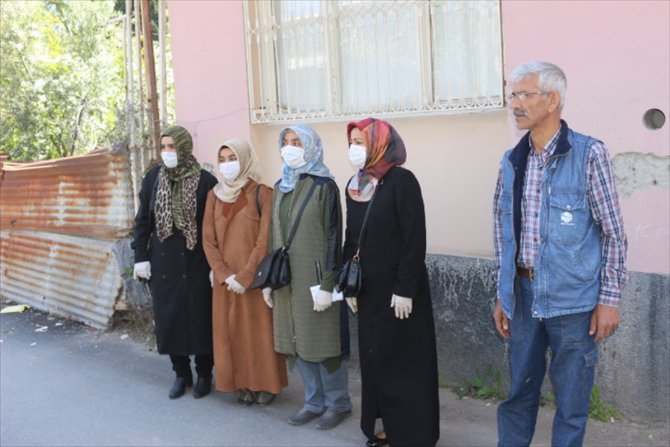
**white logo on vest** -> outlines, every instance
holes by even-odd
[[[561,214],[561,225],[575,225],[572,223],[573,217],[572,213],[566,211]]]

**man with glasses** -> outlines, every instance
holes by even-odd
[[[517,67],[511,74],[512,91],[507,98],[518,128],[528,130],[517,146],[506,152],[501,162],[494,200],[494,229],[497,293],[493,318],[498,332],[509,341],[511,382],[508,398],[498,406],[498,446],[528,446],[532,442],[542,386],[546,370],[546,350],[551,347],[550,375],[556,400],[552,439],[553,446],[579,446],[583,443],[596,361],[598,357],[597,344],[614,333],[619,323],[618,303],[627,277],[625,263],[627,244],[608,152],[601,141],[574,131],[561,118],[567,85],[564,73],[557,65],[534,60]]]

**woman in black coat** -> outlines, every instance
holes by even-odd
[[[201,232],[207,193],[218,183],[214,176],[202,169],[192,154],[193,142],[187,130],[179,126],[171,126],[161,134],[161,157],[163,162],[149,170],[143,179],[139,195],[140,204],[136,217],[133,246],[135,253],[134,277],[149,281],[153,303],[157,351],[162,354],[169,354],[177,378],[169,393],[171,400],[180,397],[193,382],[189,355],[194,355],[198,379],[193,391],[194,397],[199,398],[208,394],[211,388],[213,364],[212,345],[212,327],[210,271],[203,249]]]
[[[346,189],[347,223],[345,235],[344,260],[349,259],[356,253],[358,240],[367,207],[372,203],[360,254],[363,277],[362,289],[357,297],[346,297],[353,312],[358,311],[358,329],[362,384],[361,430],[369,439],[367,446],[378,446],[388,443],[392,446],[434,446],[439,438],[439,405],[436,344],[431,298],[425,261],[426,247],[425,215],[420,186],[415,176],[400,166],[406,159],[404,143],[393,127],[384,121],[369,118],[348,125],[347,131],[350,145],[349,160],[358,173],[350,179]],[[374,435],[376,418],[382,418],[384,432]]]

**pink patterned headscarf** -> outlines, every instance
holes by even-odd
[[[406,160],[406,149],[402,139],[394,128],[388,122],[372,118],[367,118],[360,121],[349,123],[347,127],[347,136],[350,141],[352,129],[357,128],[362,132],[366,139],[367,161],[363,168],[350,180],[348,187],[349,194],[354,200],[368,201],[377,182],[383,178],[392,167],[402,165]]]

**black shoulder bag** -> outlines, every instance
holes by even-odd
[[[358,239],[356,252],[354,256],[345,262],[340,272],[336,286],[338,291],[342,293],[346,297],[357,297],[362,287],[363,275],[359,256],[364,237],[370,210],[380,185],[379,183],[376,188],[367,207],[366,211]]]
[[[289,284],[291,280],[291,275],[288,251],[305,208],[317,184],[314,182],[311,187],[302,203],[291,230],[287,242],[281,247],[268,254],[260,263],[257,268],[254,280],[250,288],[270,288],[274,290],[285,286]]]

